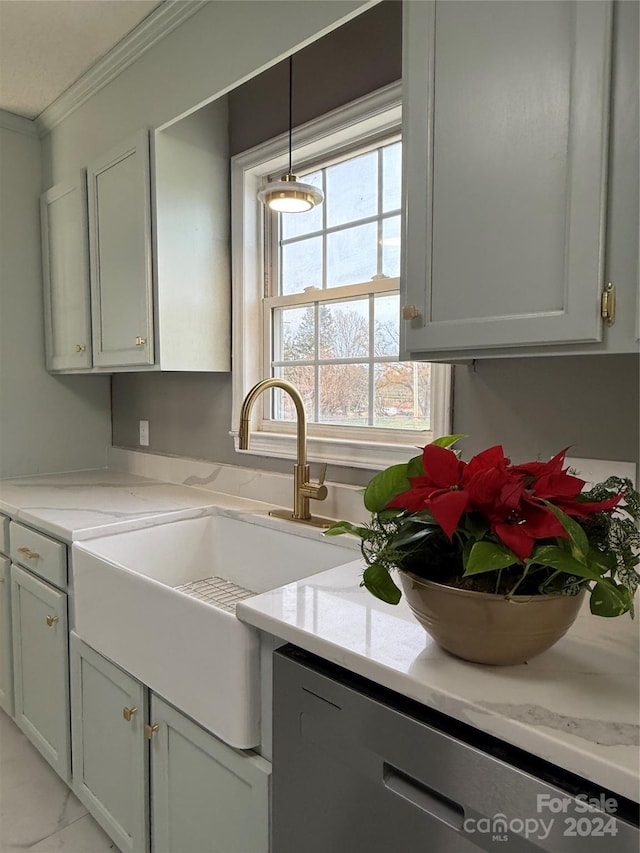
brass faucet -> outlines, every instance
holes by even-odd
[[[311,499],[322,501],[327,497],[327,488],[324,484],[327,466],[323,463],[319,481],[315,483],[310,481],[310,468],[307,462],[307,424],[304,403],[298,390],[288,381],[275,378],[268,378],[257,383],[247,394],[242,404],[239,431],[239,449],[249,449],[249,431],[250,413],[257,398],[267,389],[278,388],[286,392],[291,398],[295,406],[297,418],[297,459],[294,469],[294,484],[293,511],[281,510],[271,510],[269,515],[321,527],[328,527],[334,522],[328,519],[312,516],[309,509],[309,503]]]

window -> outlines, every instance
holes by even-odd
[[[295,131],[294,163],[300,179],[323,188],[325,202],[304,214],[278,214],[263,210],[255,198],[261,181],[280,175],[287,153],[285,137],[233,158],[232,187],[234,266],[234,428],[243,396],[256,381],[271,375],[290,380],[302,393],[308,418],[310,456],[330,462],[376,468],[407,459],[407,451],[448,430],[450,367],[426,363],[399,361],[399,312],[401,197],[401,158],[399,86],[392,86]],[[264,396],[252,426],[251,451],[277,456],[294,456],[295,410],[287,393],[276,390]]]

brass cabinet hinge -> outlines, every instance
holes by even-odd
[[[616,288],[610,281],[606,287],[602,294],[601,301],[601,315],[604,320],[606,320],[608,326],[612,326],[615,322],[616,310]]]

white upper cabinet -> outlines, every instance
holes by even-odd
[[[153,290],[152,271],[149,138],[146,130],[115,148],[88,167],[89,222],[94,365],[101,367],[154,364],[153,333]]]
[[[605,284],[605,233],[607,198],[612,9],[611,2],[425,2],[404,3],[404,160],[406,213],[402,283],[405,311],[403,349],[405,354],[437,359],[548,350],[562,351],[568,344],[595,345],[603,339],[601,297]]]
[[[119,372],[156,370],[221,372],[230,370],[230,241],[228,119],[227,99],[223,98],[162,129],[141,132],[97,158],[88,168],[86,182],[56,186],[42,196],[42,212],[48,369],[55,371]]]
[[[41,195],[41,223],[44,290],[46,363],[49,370],[69,370],[90,368],[92,363],[87,218],[86,175],[82,171],[75,181],[59,184]]]

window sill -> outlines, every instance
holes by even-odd
[[[307,453],[309,461],[347,467],[381,470],[391,465],[404,463],[417,454],[426,443],[431,440],[431,433],[416,435],[416,443],[399,444],[314,437],[309,437],[307,441]],[[229,433],[234,436],[235,451],[244,455],[253,455],[296,460],[296,434],[288,434],[260,432],[250,432],[250,448],[246,450],[239,450],[237,432]]]

